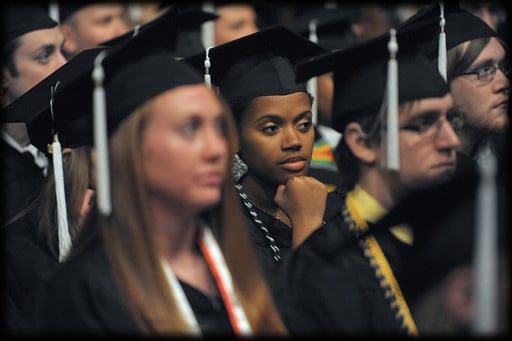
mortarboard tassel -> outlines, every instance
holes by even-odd
[[[387,130],[387,167],[391,170],[399,171],[400,169],[399,149],[398,138],[398,65],[396,57],[398,50],[398,44],[396,40],[396,29],[390,29],[390,39],[388,43],[388,50],[390,54],[390,58],[388,63],[387,78],[386,100],[387,106],[387,120],[386,124]]]
[[[111,216],[110,179],[107,129],[106,104],[105,92],[103,87],[104,71],[101,63],[106,56],[106,51],[101,51],[95,59],[92,76],[95,86],[93,94],[94,126],[94,145],[96,153],[96,174],[97,186],[96,191],[98,211],[104,216]]]
[[[446,38],[445,27],[446,21],[444,15],[444,5],[442,1],[440,1],[440,23],[439,21],[440,27],[439,41],[438,52],[438,68],[440,73],[445,80],[447,80],[447,59],[446,42]]]
[[[201,24],[201,41],[204,47],[211,46],[215,46],[215,21],[208,21]],[[215,7],[212,1],[204,1],[202,7],[202,9],[206,12],[212,13],[216,13]]]
[[[211,47],[209,47],[206,49],[204,65],[205,70],[204,79],[206,84],[211,88],[211,77],[210,72],[211,62],[209,56],[209,52]]]
[[[62,262],[67,256],[72,246],[71,237],[69,231],[69,226],[67,216],[67,207],[65,193],[65,187],[63,174],[62,153],[61,145],[60,144],[57,133],[55,133],[53,143],[49,148],[49,152],[52,156],[54,173],[55,189],[57,205],[58,234],[59,256],[59,262]],[[50,109],[53,119],[54,117],[53,105],[55,92],[59,84],[59,81],[56,85],[51,87]]]
[[[318,119],[318,107],[317,92],[318,94],[317,85],[317,77],[314,77],[308,80],[307,85],[308,90],[315,100],[313,101],[312,108],[313,124],[317,125]],[[309,40],[317,44],[319,40],[317,34],[317,19],[312,19],[309,23]]]
[[[60,143],[57,134],[54,134],[54,141],[52,145],[52,155],[54,171],[55,185],[56,195],[57,199],[58,221],[59,256],[59,262],[62,262],[68,254],[71,248],[72,244],[67,217],[67,209],[64,184],[62,162],[62,152]]]
[[[497,307],[499,289],[497,280],[498,276],[497,236],[496,219],[497,195],[495,179],[497,170],[497,162],[493,152],[487,154],[483,147],[478,152],[484,156],[478,157],[478,164],[480,175],[480,180],[477,195],[476,228],[475,243],[474,266],[475,271],[473,276],[474,290],[475,314],[473,318],[473,332],[477,335],[494,335],[498,332],[497,323],[499,319]]]
[[[59,1],[49,1],[48,6],[48,14],[50,17],[51,18],[58,23],[60,23],[60,8],[58,2]]]

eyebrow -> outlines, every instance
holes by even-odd
[[[443,113],[439,110],[435,110],[434,109],[430,110],[422,111],[416,114],[410,116],[404,121],[406,122],[415,121],[413,120],[420,119],[425,117],[434,116],[438,116],[442,114]],[[447,115],[448,113],[450,111],[447,111]]]
[[[265,114],[257,119],[255,122],[260,122],[264,120],[271,120],[280,122],[284,121],[281,115],[275,114]],[[295,123],[305,118],[305,116],[310,115],[312,116],[312,110],[308,110],[303,112],[293,119],[294,124]]]
[[[484,66],[488,66],[501,63],[506,57],[505,55],[504,57],[498,60],[496,60],[490,57],[476,63],[475,66],[471,66],[467,69],[471,70],[475,70]]]

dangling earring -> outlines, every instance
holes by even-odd
[[[232,170],[234,178],[235,181],[238,182],[248,170],[248,167],[246,163],[240,158],[238,154],[234,154],[234,157],[232,166]]]

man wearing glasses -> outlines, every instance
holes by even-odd
[[[467,11],[458,7],[452,8],[446,7],[445,11],[446,53],[446,69],[447,81],[455,101],[455,107],[466,115],[466,121],[459,133],[461,144],[458,150],[466,156],[475,159],[480,146],[491,146],[491,150],[496,147],[495,143],[488,144],[490,140],[499,140],[504,136],[509,124],[508,109],[510,86],[510,67],[506,44],[491,27],[478,17]],[[439,4],[434,5],[410,19],[405,25],[414,25],[421,21],[439,18]],[[438,63],[438,38],[440,30],[437,26],[437,31],[431,32],[436,39],[432,39],[431,43],[420,46],[421,50],[434,62]]]
[[[329,193],[324,218],[326,224],[311,233],[307,239],[288,256],[283,272],[282,294],[277,295],[283,313],[283,318],[292,335],[419,335],[409,308],[408,298],[402,293],[401,282],[405,263],[417,239],[408,227],[399,225],[375,230],[374,225],[410,192],[443,183],[453,176],[456,166],[456,151],[460,144],[456,132],[464,120],[454,109],[454,102],[448,86],[431,61],[417,52],[410,42],[417,39],[427,29],[397,32],[396,41],[399,45],[397,60],[398,70],[396,74],[388,71],[393,69],[393,32],[354,46],[307,60],[297,66],[298,79],[302,80],[333,71],[334,88],[332,126],[343,135],[335,152],[335,157],[344,185]],[[393,109],[392,103],[396,104],[396,121],[391,120]],[[394,148],[398,151],[397,156],[387,152]]]

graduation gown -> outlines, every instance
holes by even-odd
[[[345,222],[341,214],[341,209],[345,199],[345,192],[340,188],[333,192],[329,193],[326,211],[326,225],[313,232],[299,247],[289,254],[283,266],[283,277],[279,288],[278,305],[282,313],[285,323],[292,335],[299,336],[325,336],[369,334],[374,335],[405,335],[405,332],[396,318],[368,260],[365,256],[353,233]],[[375,235],[398,281],[402,259],[409,246],[396,239],[387,229]]]
[[[50,279],[39,289],[33,320],[35,333],[83,335],[87,334],[102,335],[124,335],[128,336],[141,335],[141,331],[131,314],[128,306],[115,283],[111,269],[108,262],[105,250],[99,241],[95,241],[84,251],[67,262],[62,264]],[[204,336],[230,336],[234,335],[224,303],[220,298],[212,301],[200,291],[184,282],[179,281],[190,304]]]
[[[36,165],[32,159],[16,150],[8,144],[2,139],[0,139],[1,164],[3,197],[2,200],[2,221],[6,222],[26,206],[38,193],[45,179],[43,170]]]
[[[5,317],[4,321],[7,333],[11,335],[18,335],[26,332],[27,328],[27,318],[31,313],[33,308],[35,291],[38,285],[48,278],[58,265],[58,261],[42,243],[37,237],[37,228],[32,219],[32,215],[26,215],[23,219],[1,230],[4,244],[4,285],[5,289],[4,294],[5,303],[3,312]]]
[[[458,152],[456,172],[451,180],[440,185],[412,193],[404,199],[377,223],[376,229],[401,222],[407,222],[414,230],[414,247],[406,263],[406,274],[401,283],[402,290],[408,295],[411,311],[415,318],[420,336],[427,333],[446,334],[454,332],[446,329],[447,321],[441,320],[436,316],[421,314],[424,298],[444,281],[454,269],[468,265],[472,267],[475,257],[478,188],[480,177],[477,164],[473,158]],[[496,206],[497,238],[496,250],[500,256],[508,256],[510,242],[509,192],[508,156],[502,152],[496,154],[498,160],[496,183],[497,204]],[[499,274],[505,278],[509,277],[507,268],[500,265]],[[508,309],[507,300],[500,296],[499,303]]]
[[[247,228],[258,260],[264,276],[271,290],[272,294],[275,294],[277,280],[280,275],[281,267],[283,260],[291,250],[292,244],[292,229],[287,225],[282,222],[271,215],[254,206],[253,207],[261,221],[268,230],[270,234],[274,239],[280,251],[282,259],[280,262],[276,262],[273,257],[273,253],[269,245],[268,241],[260,227],[256,223],[244,205],[243,210]]]

